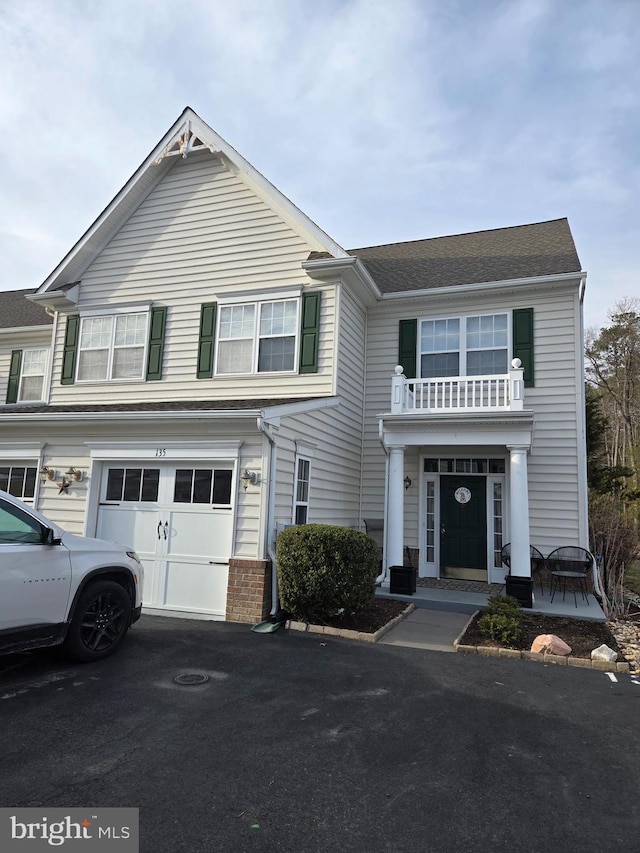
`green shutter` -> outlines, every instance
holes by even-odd
[[[200,325],[197,368],[197,379],[211,378],[213,375],[215,335],[216,325],[217,303],[211,303],[203,304],[201,308]]]
[[[318,373],[318,350],[320,315],[320,292],[303,293],[302,299],[299,374]]]
[[[67,385],[74,384],[78,343],[79,327],[80,319],[78,315],[69,315],[66,320],[66,324],[64,348],[61,375],[61,385]]]
[[[146,378],[147,381],[154,381],[161,380],[166,318],[167,307],[155,307],[151,309],[149,333],[148,360]]]
[[[6,404],[16,403],[18,399],[19,386],[22,361],[22,350],[14,350],[11,354],[9,375],[8,382],[6,400]]]
[[[534,341],[533,318],[533,307],[525,309],[514,309],[513,314],[513,357],[521,360],[524,371],[524,387],[534,387]]]
[[[408,378],[416,378],[417,373],[416,366],[417,342],[417,319],[409,319],[399,321],[398,364],[402,366],[404,370],[404,375]]]

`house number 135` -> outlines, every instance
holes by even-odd
[[[156,448],[156,451],[155,456],[158,457],[165,457],[166,455],[166,448]]]

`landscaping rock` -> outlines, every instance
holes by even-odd
[[[591,651],[591,659],[596,660],[612,662],[616,661],[618,656],[615,651],[605,644],[604,644]]]
[[[531,646],[531,652],[551,654],[557,656],[565,656],[570,654],[572,650],[570,646],[557,636],[552,634],[545,634],[543,635],[538,635],[534,640]]]

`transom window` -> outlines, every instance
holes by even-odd
[[[0,465],[0,490],[7,492],[13,496],[25,500],[32,501],[34,497],[35,491],[37,472],[37,468],[23,465]]]
[[[228,374],[293,371],[296,365],[296,340],[298,324],[298,299],[224,306],[220,308],[216,368],[216,374]]]
[[[25,349],[22,354],[22,358],[18,397],[18,401],[39,401],[43,400],[44,383],[48,359],[48,349]]]
[[[504,374],[508,372],[508,314],[496,314],[421,321],[420,334],[420,369],[422,378]]]
[[[505,473],[505,460],[498,458],[483,459],[479,458],[425,458],[423,469],[425,473],[460,473],[483,474],[494,474]]]
[[[94,381],[114,379],[139,379],[143,378],[147,334],[148,314],[144,312],[82,318],[79,343],[77,381]]]

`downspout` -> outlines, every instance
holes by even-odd
[[[277,573],[275,546],[275,502],[276,480],[277,445],[269,424],[266,423],[263,417],[259,416],[257,420],[257,427],[266,437],[270,445],[266,530],[266,548],[268,556],[271,561],[272,571],[271,592],[272,604],[269,616],[274,616],[278,610],[278,596]]]
[[[384,504],[383,515],[384,519],[383,538],[383,558],[382,571],[375,580],[376,585],[383,583],[386,577],[386,538],[388,511],[388,488],[389,466],[389,453],[384,441],[383,419],[379,419],[379,439],[385,455],[385,483]]]

